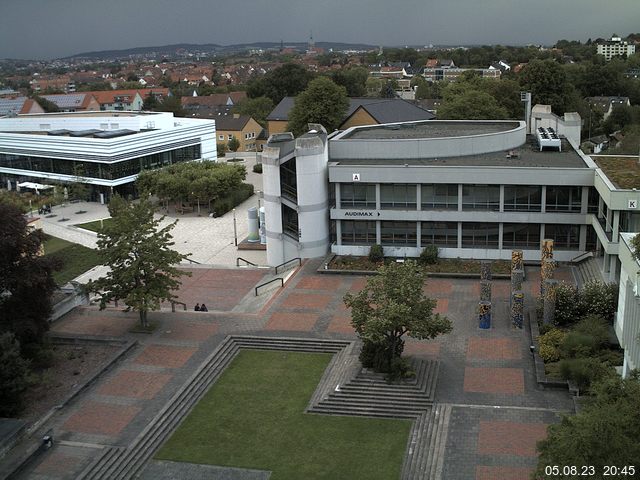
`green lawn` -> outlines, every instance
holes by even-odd
[[[63,265],[61,270],[54,272],[54,279],[58,285],[63,285],[83,273],[101,263],[100,262],[97,251],[83,246],[66,241],[56,237],[49,236],[44,243],[44,248],[45,256],[54,255],[62,260]]]
[[[111,222],[112,221],[111,217],[106,219],[100,220],[74,225],[78,227],[98,233],[100,229],[103,224],[107,224]]]
[[[304,410],[332,355],[242,350],[218,381],[203,398],[156,455],[158,459],[273,471],[271,480],[325,479],[374,480],[399,479],[411,424],[410,420],[400,420],[304,414]]]

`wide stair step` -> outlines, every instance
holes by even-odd
[[[403,468],[402,480],[422,479],[427,480],[441,480],[444,462],[444,455],[452,407],[448,404],[434,404],[430,412],[415,422],[411,432],[408,449]]]
[[[269,338],[246,336],[228,336],[215,350],[140,434],[128,448],[107,451],[102,455],[80,475],[79,479],[121,480],[134,478],[153,454],[175,429],[182,420],[219,377],[241,348],[269,349],[273,350],[319,352],[334,353],[349,346],[351,342],[343,341],[327,341],[312,339]]]

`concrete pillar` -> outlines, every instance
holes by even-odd
[[[587,214],[588,212],[588,205],[589,191],[589,187],[582,187],[581,205],[581,209],[580,213],[583,214]]]
[[[342,244],[341,235],[342,237],[342,221],[340,220],[336,220],[336,245],[341,246]]]
[[[376,196],[376,210],[380,210],[381,208],[381,187],[379,183],[378,182],[375,186]],[[380,243],[379,240],[378,243]]]
[[[500,185],[499,196],[499,212],[504,212],[504,200],[505,196],[504,191],[504,185]]]
[[[616,211],[613,211],[612,234],[612,241],[614,242],[618,242],[619,240],[618,236],[619,232],[619,228],[620,212],[619,210],[614,210]]]
[[[511,319],[512,325],[516,328],[523,329],[524,301],[524,294],[521,290],[517,290],[512,292],[511,297]]]
[[[617,275],[618,259],[617,255],[610,255],[609,268],[609,272],[608,281],[611,283],[616,283],[617,281]]]
[[[543,184],[541,192],[541,212],[546,212],[546,194],[547,186]],[[541,237],[541,238],[545,238],[542,232]]]
[[[458,222],[457,226],[458,230],[457,243],[457,248],[460,249],[462,248],[462,222]]]
[[[265,214],[265,235],[267,239],[267,261],[268,265],[273,266],[280,264],[285,261],[282,223],[280,171],[279,164],[280,150],[280,146],[265,146],[262,154],[263,176],[263,195]]]
[[[579,249],[581,252],[586,251],[587,229],[587,225],[582,225],[580,226],[579,235]]]
[[[479,328],[483,329],[487,329],[491,328],[491,302],[485,301],[480,301],[478,310],[479,314]]]
[[[458,184],[458,211],[462,211],[463,195],[463,186],[462,184]]]
[[[421,186],[422,186],[419,182],[416,186],[416,197],[417,211],[421,211],[422,210],[421,203]]]
[[[500,223],[498,224],[499,228],[499,241],[498,248],[500,252],[503,248],[503,240],[504,228],[504,224],[502,223]]]

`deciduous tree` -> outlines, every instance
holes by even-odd
[[[41,230],[28,230],[26,218],[16,206],[0,201],[0,274],[0,332],[13,332],[20,343],[23,353],[36,347],[42,343],[43,337],[48,328],[48,319],[52,310],[51,297],[56,288],[51,272],[57,265],[55,260],[39,256],[44,236]]]
[[[352,309],[352,325],[364,343],[362,359],[365,366],[370,366],[382,371],[390,371],[395,358],[399,358],[403,350],[404,342],[401,338],[406,334],[416,339],[431,339],[452,330],[451,322],[445,317],[433,312],[437,302],[425,296],[423,289],[427,274],[413,260],[402,263],[393,263],[379,268],[378,275],[369,278],[364,289],[355,294],[349,293],[344,296],[344,303]]]
[[[288,127],[296,136],[306,132],[308,123],[320,123],[330,132],[336,129],[342,122],[349,106],[349,101],[344,87],[337,85],[327,77],[320,77],[310,82],[306,90],[296,97],[294,106],[289,115],[289,122]]]
[[[129,203],[116,195],[108,206],[113,221],[105,224],[98,234],[98,249],[104,264],[109,267],[109,272],[103,277],[89,283],[86,288],[100,295],[100,309],[105,308],[108,303],[121,300],[132,309],[139,312],[141,325],[148,328],[147,312],[159,309],[162,301],[169,301],[177,297],[173,292],[180,287],[180,276],[190,274],[177,268],[177,264],[188,257],[171,249],[174,244],[170,233],[177,221],[163,227],[159,227],[163,219],[154,219],[154,210],[150,202],[144,199],[136,203]]]

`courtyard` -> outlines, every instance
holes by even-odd
[[[291,276],[283,288],[267,293],[268,301],[252,304],[253,287],[263,279],[264,270],[198,268],[211,294],[235,277],[235,296],[208,302],[209,313],[164,310],[150,315],[159,327],[151,334],[128,333],[137,316],[112,307],[100,312],[94,307],[79,307],[53,325],[53,333],[81,338],[120,338],[138,343],[111,368],[103,374],[76,400],[54,414],[47,423],[56,440],[53,448],[36,458],[22,478],[47,479],[73,479],[110,451],[123,452],[140,443],[156,419],[164,415],[179,393],[222,346],[229,335],[250,335],[262,338],[292,338],[351,341],[356,338],[350,323],[350,313],[341,300],[345,293],[363,288],[367,278],[361,276],[317,274],[320,261],[308,261]],[[310,478],[305,468],[322,478],[356,478],[351,470],[366,472],[381,456],[388,471],[375,466],[377,471],[397,473],[376,478],[397,478],[408,445],[410,421],[304,414],[304,407],[331,355],[307,355],[304,362],[293,354],[275,354],[295,361],[270,371],[270,362],[258,360],[260,352],[240,350],[236,362],[231,363],[182,423],[160,449],[152,449],[138,470],[142,478],[171,478],[158,475],[172,464],[195,467],[207,462],[210,478]],[[493,280],[493,322],[491,330],[479,330],[475,313],[479,292],[478,279],[429,278],[424,293],[437,300],[437,311],[453,320],[453,333],[431,341],[407,340],[405,353],[417,359],[439,361],[439,373],[433,408],[448,408],[441,425],[438,476],[443,479],[527,479],[536,464],[536,442],[545,436],[546,426],[559,421],[563,412],[573,412],[573,403],[567,392],[540,389],[536,382],[528,330],[513,330],[508,319],[509,280]],[[529,266],[525,284],[527,308],[531,307],[539,284],[539,271]],[[299,392],[287,388],[297,364],[302,366]],[[284,398],[285,404],[269,411],[271,393]],[[573,282],[572,271],[561,267],[556,277]],[[297,437],[277,426],[287,424],[289,418]],[[327,473],[333,461],[345,475]],[[260,415],[275,418],[281,413],[282,422],[267,423]],[[208,446],[204,451],[189,443],[193,438]],[[273,376],[277,389],[258,380]],[[380,450],[376,440],[384,438],[389,450]],[[301,461],[313,450],[308,464]]]

